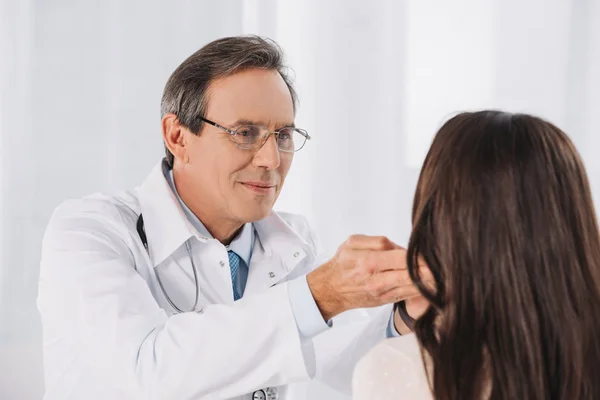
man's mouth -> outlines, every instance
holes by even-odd
[[[256,193],[263,194],[268,194],[275,190],[276,187],[277,186],[270,182],[252,181],[247,181],[245,182],[240,182],[243,186],[250,190],[251,190]]]

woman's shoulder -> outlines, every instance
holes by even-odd
[[[374,399],[430,399],[431,397],[417,339],[413,333],[402,337],[384,340],[368,352],[359,362],[354,370],[353,383],[353,400]]]

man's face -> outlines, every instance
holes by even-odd
[[[278,197],[293,159],[293,153],[279,152],[274,135],[259,150],[247,150],[238,148],[227,132],[205,123],[199,136],[185,131],[189,162],[183,166],[194,196],[201,205],[218,217],[239,223],[253,222],[262,219],[268,215]],[[239,126],[248,123],[266,126],[273,131],[285,126],[292,126],[294,122],[294,113],[292,99],[286,84],[277,71],[269,70],[251,69],[216,80],[210,84],[208,91],[208,107],[205,118],[229,129],[235,129]]]

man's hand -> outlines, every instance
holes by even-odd
[[[420,294],[410,279],[406,266],[406,250],[384,237],[353,235],[341,245],[332,259],[307,275],[308,284],[315,300],[325,320],[329,320],[336,315],[351,309],[374,307],[416,297]],[[422,279],[427,280],[432,277],[426,268],[420,272]]]

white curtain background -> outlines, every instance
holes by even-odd
[[[443,121],[457,111],[490,108],[536,113],[556,123],[570,134],[584,158],[599,210],[600,183],[600,3],[596,0],[423,0],[401,1],[319,0],[125,1],[68,1],[0,0],[0,399],[40,399],[43,391],[40,324],[35,304],[41,238],[51,212],[64,199],[102,191],[113,191],[139,184],[162,155],[158,107],[163,86],[173,69],[199,47],[220,36],[255,33],[271,37],[281,44],[295,73],[301,102],[296,124],[307,129],[315,139],[298,155],[276,209],[305,214],[319,232],[325,249],[331,253],[351,233],[383,234],[404,245],[410,230],[410,206],[419,168],[433,135]],[[343,399],[317,383],[295,385],[294,399]]]

